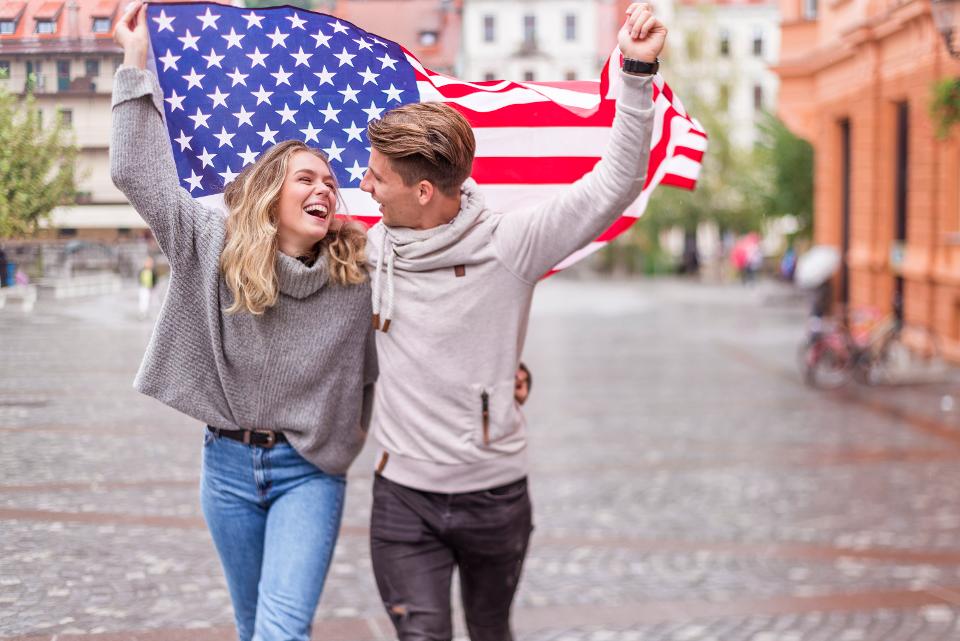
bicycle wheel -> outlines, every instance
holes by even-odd
[[[852,371],[852,364],[848,352],[844,349],[839,349],[825,341],[821,340],[801,345],[800,356],[801,370],[804,376],[804,382],[809,386],[821,389],[834,389],[845,385],[850,379]]]
[[[925,328],[912,327],[908,330],[909,336],[896,335],[884,342],[871,360],[867,369],[867,383],[872,384],[885,384],[917,382],[936,374],[943,369],[944,364],[940,356],[939,342],[935,334]]]

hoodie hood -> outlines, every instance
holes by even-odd
[[[375,261],[372,283],[373,299],[374,328],[388,331],[394,305],[394,266],[410,272],[420,272],[469,264],[470,257],[475,256],[479,248],[489,242],[489,233],[483,233],[482,224],[487,218],[484,201],[474,180],[469,178],[461,187],[460,210],[450,222],[430,229],[422,230],[400,227],[389,227],[380,222],[367,233],[373,247],[370,258]]]

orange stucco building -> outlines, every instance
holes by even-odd
[[[930,0],[780,0],[782,19],[780,115],[793,130],[815,146],[815,242],[841,247],[846,259],[837,283],[838,299],[855,307],[873,307],[889,312],[898,293],[902,298],[908,339],[910,327],[927,327],[938,336],[943,355],[960,362],[960,127],[955,127],[948,140],[938,140],[929,110],[935,80],[960,76],[960,61],[951,57],[932,20]]]

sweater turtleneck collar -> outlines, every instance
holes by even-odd
[[[313,294],[326,285],[329,276],[326,257],[321,254],[312,265],[305,264],[297,258],[289,256],[278,251],[276,255],[276,266],[279,288],[283,294],[299,299],[305,298]]]

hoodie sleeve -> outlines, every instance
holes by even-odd
[[[174,266],[196,252],[195,243],[195,230],[207,217],[219,215],[200,206],[180,184],[162,114],[162,93],[155,75],[151,71],[124,66],[117,71],[114,82],[112,105],[113,119],[110,148],[111,176],[114,183],[123,193],[152,230],[162,250]]]
[[[555,197],[535,207],[520,211],[513,211],[502,217],[495,234],[495,246],[502,261],[520,278],[533,283],[559,262],[594,239],[615,221],[639,195],[645,182],[654,118],[652,99],[652,76],[644,77],[621,73],[622,86],[608,147],[594,169]]]

